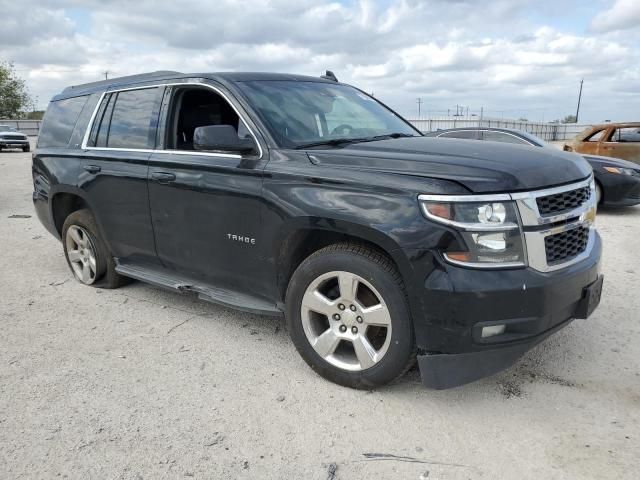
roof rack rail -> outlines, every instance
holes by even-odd
[[[111,85],[126,82],[143,81],[147,79],[152,79],[156,77],[176,74],[180,75],[182,72],[172,71],[157,71],[149,73],[132,75],[128,76],[116,77],[109,79],[70,86],[64,89],[62,93],[66,93],[76,89]]]

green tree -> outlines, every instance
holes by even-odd
[[[0,118],[9,119],[14,119],[21,118],[26,111],[31,109],[33,103],[25,84],[24,80],[16,76],[13,64],[6,62],[0,62]]]
[[[576,119],[577,120],[575,115],[568,115],[563,118],[562,123],[566,124],[571,123],[576,123]]]

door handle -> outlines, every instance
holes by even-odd
[[[163,172],[152,172],[151,177],[152,179],[157,181],[160,183],[168,183],[173,181],[176,179],[176,175],[171,173]]]
[[[101,171],[101,167],[96,165],[85,165],[84,168],[86,171],[92,174],[95,174]]]

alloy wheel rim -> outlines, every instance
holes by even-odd
[[[330,364],[338,368],[349,371],[360,371],[368,369],[380,362],[387,352],[391,341],[392,325],[389,309],[380,293],[368,282],[358,275],[343,271],[332,271],[317,277],[307,288],[302,298],[301,315],[303,329],[307,339],[317,354]]]
[[[65,241],[66,241],[67,257],[74,273],[77,279],[83,283],[89,285],[95,283],[97,268],[97,264],[95,250],[89,236],[88,232],[80,226],[73,225],[68,228]]]

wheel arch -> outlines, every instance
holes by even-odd
[[[302,261],[315,252],[329,245],[344,242],[358,243],[369,247],[387,256],[397,269],[405,282],[410,275],[411,267],[409,262],[403,252],[394,240],[384,233],[367,226],[333,219],[324,221],[320,219],[310,222],[306,219],[302,221],[292,221],[281,233],[279,240],[275,242],[273,257],[275,261],[278,302],[284,303],[288,285],[293,274]]]

